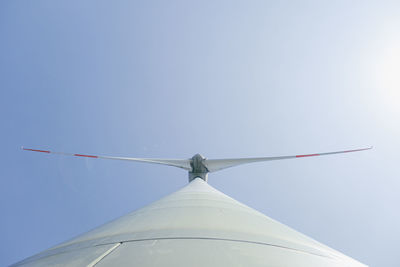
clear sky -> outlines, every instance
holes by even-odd
[[[175,168],[135,163],[73,158],[22,151],[21,146],[67,152],[137,157],[159,157],[188,158],[198,152],[209,158],[286,155],[350,149],[373,145],[375,149],[359,153],[246,165],[209,175],[210,184],[230,196],[299,231],[370,266],[399,267],[400,261],[398,255],[400,235],[400,170],[398,160],[400,145],[400,1],[93,1],[10,1],[0,1],[0,116],[1,120],[0,189],[0,266],[13,263],[143,206],[187,184],[187,173]]]

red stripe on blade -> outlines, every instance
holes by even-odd
[[[76,156],[85,157],[94,158],[98,158],[98,156],[90,155],[76,154],[73,155]]]
[[[32,151],[37,152],[50,153],[50,151],[41,150],[31,149],[23,148],[23,150]]]
[[[307,157],[316,156],[320,156],[320,154],[308,154],[306,155],[297,155],[295,156],[299,158],[302,157]]]

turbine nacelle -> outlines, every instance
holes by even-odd
[[[207,182],[209,170],[207,168],[204,163],[206,159],[206,158],[199,154],[196,154],[191,158],[190,163],[191,169],[188,174],[189,176],[189,182],[190,182],[196,178],[198,177],[202,179]]]

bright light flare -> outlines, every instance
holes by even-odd
[[[376,52],[376,59],[373,76],[374,78],[375,87],[378,91],[378,95],[384,106],[387,111],[394,112],[400,115],[400,37],[400,32],[399,28],[393,26],[397,25],[400,26],[398,22],[397,24],[391,24],[383,30],[383,36],[377,36],[378,46]]]

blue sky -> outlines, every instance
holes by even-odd
[[[209,158],[288,155],[357,148],[373,145],[373,150],[352,154],[247,165],[209,175],[210,184],[226,194],[303,233],[370,266],[398,266],[400,172],[398,165],[400,104],[400,5],[398,1],[229,1],[21,1],[0,2],[0,109],[2,146],[0,176],[1,237],[0,266],[8,265],[141,207],[187,184],[187,174],[179,169],[135,163],[62,157],[21,151],[21,146],[68,152],[122,156],[188,158],[198,152]]]

